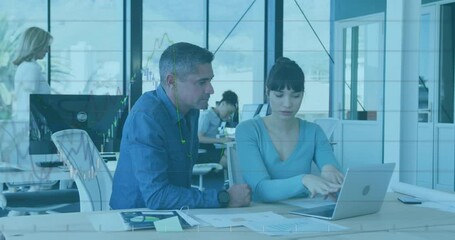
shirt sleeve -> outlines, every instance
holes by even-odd
[[[210,113],[206,112],[210,110],[205,110],[207,111],[202,112],[199,118],[198,127],[198,133],[202,133],[202,134],[206,135],[209,129],[210,123],[210,119],[209,114]]]
[[[23,64],[27,64],[19,67],[17,71],[15,78],[16,83],[14,84],[17,84],[16,88],[21,89],[19,90],[24,92],[31,93],[35,93],[39,87],[40,80],[42,76],[39,66],[33,64],[21,63]]]
[[[309,192],[302,183],[303,174],[299,174],[289,178],[279,179],[272,179],[264,163],[261,153],[263,153],[268,150],[260,148],[263,134],[261,132],[261,128],[253,123],[254,120],[250,120],[238,125],[236,132],[236,137],[237,157],[244,180],[250,186],[253,191],[253,197],[255,201],[272,202],[279,201],[307,193]]]
[[[178,209],[182,207],[197,208],[203,208],[220,207],[217,198],[217,191],[214,189],[207,189],[202,192],[195,188],[179,186],[171,184],[168,174],[171,169],[169,162],[168,154],[182,154],[166,148],[165,135],[163,129],[157,126],[162,126],[154,117],[139,113],[134,116],[132,120],[130,131],[127,136],[129,142],[131,157],[133,174],[137,179],[146,206],[151,209]],[[182,161],[188,161],[186,156],[180,159]]]

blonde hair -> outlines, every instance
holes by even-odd
[[[25,61],[31,61],[36,59],[38,54],[46,50],[50,45],[53,38],[50,33],[40,28],[36,27],[30,27],[23,33],[20,39],[19,44],[19,48],[15,59],[12,64],[19,65]]]

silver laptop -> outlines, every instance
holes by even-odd
[[[336,203],[319,207],[299,209],[289,212],[295,214],[320,218],[330,220],[334,220],[357,216],[371,214],[379,211],[381,207],[387,191],[388,187],[395,165],[395,163],[389,163],[385,164],[382,164],[348,168],[342,187],[338,195]]]

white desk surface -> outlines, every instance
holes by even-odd
[[[354,240],[359,239],[366,240],[385,239],[389,240],[398,239],[452,239],[455,235],[455,214],[403,204],[396,200],[397,194],[389,193],[381,211],[374,214],[334,221],[337,224],[348,227],[348,230],[341,232],[323,232],[307,233],[285,236],[272,237],[251,231],[245,227],[223,228],[203,227],[187,229],[182,232],[174,232],[160,233],[153,230],[145,230],[130,232],[96,232],[88,220],[89,215],[98,214],[103,214],[103,212],[82,213],[71,213],[0,218],[0,229],[7,239],[15,239],[20,240],[29,239],[66,240],[79,239],[191,239],[218,239],[222,240],[259,239],[305,239],[309,238],[326,239]],[[190,210],[189,214],[232,213],[239,213],[273,211],[286,217],[297,217],[287,212],[294,209],[296,207],[280,204],[260,204],[256,203],[249,207],[233,209],[198,209]]]

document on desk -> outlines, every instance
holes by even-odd
[[[315,233],[328,232],[341,231],[349,228],[323,220],[319,219],[311,218],[288,218],[277,221],[273,221],[265,220],[245,223],[245,226],[251,230],[260,233],[272,236],[285,235],[297,234],[304,233]]]
[[[278,222],[286,218],[273,212],[270,211],[266,212],[251,213],[239,214],[200,214],[195,216],[205,222],[215,227],[221,228],[224,227],[231,227],[242,226],[249,222],[257,222],[262,220],[268,220],[272,222]]]
[[[290,199],[282,201],[280,202],[282,203],[303,208],[312,208],[330,205],[334,204],[336,202],[332,199],[326,199],[325,200],[323,196],[317,196],[319,197],[311,198],[298,198]]]

